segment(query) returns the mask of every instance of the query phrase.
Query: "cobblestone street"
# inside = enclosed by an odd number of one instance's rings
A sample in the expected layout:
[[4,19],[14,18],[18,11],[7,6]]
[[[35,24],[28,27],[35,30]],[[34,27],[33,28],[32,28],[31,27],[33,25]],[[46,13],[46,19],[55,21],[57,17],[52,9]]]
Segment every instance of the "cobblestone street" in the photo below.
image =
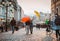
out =
[[45,29],[43,29],[41,28],[40,30],[35,28],[33,30],[33,34],[30,34],[26,35],[25,28],[21,29],[19,31],[15,31],[14,35],[13,33],[12,35],[11,31],[2,33],[0,33],[0,41],[56,41],[55,34],[53,33],[50,37],[46,35],[46,33]]

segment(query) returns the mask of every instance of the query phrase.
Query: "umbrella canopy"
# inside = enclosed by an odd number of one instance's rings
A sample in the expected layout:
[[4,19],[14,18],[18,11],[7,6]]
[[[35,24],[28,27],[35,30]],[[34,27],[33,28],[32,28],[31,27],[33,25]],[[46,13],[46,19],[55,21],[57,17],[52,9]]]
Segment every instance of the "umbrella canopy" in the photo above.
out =
[[31,20],[30,17],[24,17],[21,19],[21,23],[22,21],[23,23]]
[[34,12],[39,19],[40,17],[40,13],[39,12],[35,10]]

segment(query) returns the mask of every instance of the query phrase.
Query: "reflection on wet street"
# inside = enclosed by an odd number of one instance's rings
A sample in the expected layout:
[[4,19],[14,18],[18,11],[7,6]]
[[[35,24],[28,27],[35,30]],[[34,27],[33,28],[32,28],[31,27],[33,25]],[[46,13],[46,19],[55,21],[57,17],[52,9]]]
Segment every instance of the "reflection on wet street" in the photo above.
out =
[[10,32],[12,31],[0,33],[0,41],[56,41],[55,33],[52,33],[51,36],[46,35],[46,33],[45,29],[41,28],[42,29],[38,29],[34,28],[33,30],[33,34],[30,34],[26,35],[25,28],[20,29],[19,31],[15,31],[15,33],[13,34]]

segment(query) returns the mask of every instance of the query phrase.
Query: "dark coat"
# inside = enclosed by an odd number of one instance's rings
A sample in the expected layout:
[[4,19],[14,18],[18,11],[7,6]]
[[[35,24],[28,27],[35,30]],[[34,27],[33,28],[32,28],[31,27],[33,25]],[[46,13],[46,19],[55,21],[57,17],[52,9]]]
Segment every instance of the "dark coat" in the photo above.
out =
[[30,21],[28,21],[24,23],[27,25],[30,25]]
[[11,20],[10,24],[13,26],[17,25],[16,24],[16,20]]

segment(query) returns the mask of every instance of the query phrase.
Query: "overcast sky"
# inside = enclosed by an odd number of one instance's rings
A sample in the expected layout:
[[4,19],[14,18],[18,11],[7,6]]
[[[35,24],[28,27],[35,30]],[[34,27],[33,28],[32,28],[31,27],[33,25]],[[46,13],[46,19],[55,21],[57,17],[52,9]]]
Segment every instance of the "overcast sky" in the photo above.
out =
[[19,5],[21,6],[26,14],[30,12],[32,13],[35,9],[36,10],[40,12],[41,12],[41,11],[46,13],[47,11],[48,13],[51,12],[51,0],[17,0]]

